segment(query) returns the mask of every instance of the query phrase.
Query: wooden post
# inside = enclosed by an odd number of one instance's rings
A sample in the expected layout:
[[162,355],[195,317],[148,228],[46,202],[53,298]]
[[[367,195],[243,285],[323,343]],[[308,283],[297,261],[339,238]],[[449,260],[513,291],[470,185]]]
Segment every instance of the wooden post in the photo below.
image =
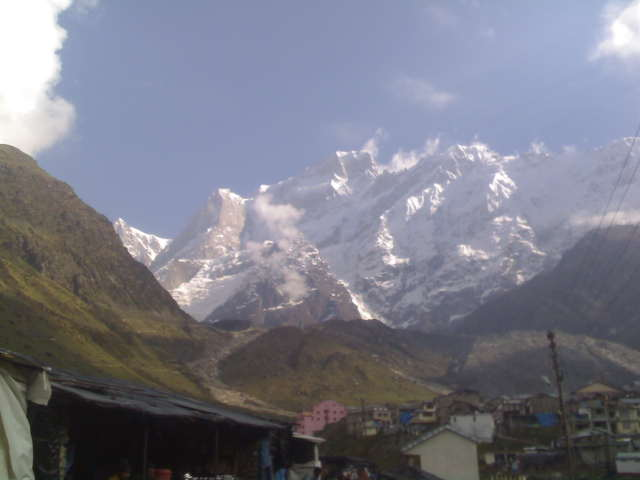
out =
[[142,479],[147,480],[148,466],[148,443],[149,429],[148,422],[146,416],[144,418],[143,434],[143,438],[142,471]]
[[566,411],[563,394],[562,381],[563,383],[563,375],[560,369],[556,347],[554,332],[550,330],[546,333],[550,344],[552,364],[556,380],[557,388],[558,392],[561,417],[561,422],[565,438],[569,475],[569,480],[574,480],[575,476],[575,468],[572,441]]
[[214,456],[215,474],[218,475],[222,472],[219,471],[219,428],[220,427],[216,426],[215,433],[215,445]]

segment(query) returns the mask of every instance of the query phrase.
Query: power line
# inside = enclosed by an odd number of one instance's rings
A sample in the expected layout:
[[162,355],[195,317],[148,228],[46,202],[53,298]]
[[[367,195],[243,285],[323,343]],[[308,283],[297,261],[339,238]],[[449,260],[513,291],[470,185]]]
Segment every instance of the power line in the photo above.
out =
[[[592,267],[596,265],[596,259],[600,253],[603,244],[619,212],[619,211],[640,166],[640,157],[636,165],[634,171],[619,201],[614,214],[611,218],[607,227],[604,235],[600,236],[596,233],[601,229],[610,207],[616,192],[620,185],[630,160],[637,140],[640,133],[640,122],[639,122],[632,140],[631,144],[628,149],[622,166],[616,181],[601,215],[597,227],[591,237],[591,241],[586,248],[579,266],[575,272],[570,290],[575,292],[580,282],[581,278],[588,282],[593,274]],[[589,266],[585,271],[585,276],[580,275],[587,261]],[[595,251],[591,252],[594,245],[596,245]]]
[[[587,286],[596,287],[595,291],[594,300],[598,299],[611,278],[620,267],[624,261],[626,257],[633,239],[640,228],[640,222],[636,222],[632,234],[628,236],[621,254],[617,256],[617,262],[612,263],[610,267],[603,276],[599,284],[597,276],[595,280]],[[615,219],[621,208],[623,202],[637,173],[640,168],[640,155],[628,183],[619,202],[615,213],[612,217],[607,229],[601,237],[600,246],[605,243]],[[628,153],[631,154],[637,140],[637,135],[632,142]]]

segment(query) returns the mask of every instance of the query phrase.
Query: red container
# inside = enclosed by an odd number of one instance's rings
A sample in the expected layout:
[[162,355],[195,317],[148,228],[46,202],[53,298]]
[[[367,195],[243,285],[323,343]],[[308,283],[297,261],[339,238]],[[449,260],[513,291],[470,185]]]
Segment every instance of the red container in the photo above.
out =
[[153,472],[154,473],[153,480],[171,480],[172,472],[170,469],[154,469]]

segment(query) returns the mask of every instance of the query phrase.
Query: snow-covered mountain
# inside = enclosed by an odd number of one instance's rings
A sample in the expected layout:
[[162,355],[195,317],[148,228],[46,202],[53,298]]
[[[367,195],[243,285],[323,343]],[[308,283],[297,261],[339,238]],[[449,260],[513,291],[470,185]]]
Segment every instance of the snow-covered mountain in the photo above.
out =
[[[310,292],[308,270],[315,260],[338,285],[345,288],[362,315],[379,318],[394,326],[442,327],[470,312],[493,295],[511,288],[556,264],[562,253],[597,223],[627,153],[631,139],[624,139],[590,152],[566,151],[557,155],[538,150],[520,155],[502,156],[479,142],[468,146],[454,146],[440,153],[406,153],[397,155],[390,164],[380,164],[365,151],[339,152],[300,174],[271,186],[262,186],[252,199],[244,199],[226,190],[217,190],[184,230],[153,262],[150,268],[181,305],[200,319],[224,308],[227,301],[256,288],[258,278],[271,278],[282,292],[291,286],[298,286],[282,297],[294,303]],[[635,211],[640,205],[640,190],[633,187],[615,223],[636,221]],[[623,174],[619,193],[631,182],[630,172]],[[275,259],[261,252],[277,250]]]
[[347,290],[330,271],[317,249],[305,239],[294,225],[303,213],[290,206],[271,204],[268,196],[259,195],[254,199],[244,199],[226,189],[219,189],[213,193],[180,234],[151,264],[152,271],[185,310],[199,320],[248,319],[254,323],[270,326],[286,324],[304,325],[332,318],[353,319],[360,316]]
[[170,244],[171,240],[154,235],[145,233],[131,226],[123,218],[118,218],[114,223],[114,228],[125,246],[133,258],[147,266],[151,264],[158,254]]

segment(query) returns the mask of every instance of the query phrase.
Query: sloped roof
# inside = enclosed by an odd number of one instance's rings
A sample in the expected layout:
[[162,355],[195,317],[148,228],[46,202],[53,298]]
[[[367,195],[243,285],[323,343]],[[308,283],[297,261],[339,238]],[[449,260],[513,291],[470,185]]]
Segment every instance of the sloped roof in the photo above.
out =
[[49,373],[54,399],[61,394],[79,401],[106,408],[120,409],[144,413],[154,416],[200,419],[212,422],[226,422],[266,429],[283,429],[289,426],[291,422],[269,419],[220,404],[206,402],[173,393],[154,390],[150,388],[116,379],[96,378],[82,376],[77,374],[44,366],[29,357],[0,348],[0,359],[4,359],[18,365],[45,370]]
[[423,434],[402,446],[401,451],[405,453],[417,446],[445,432],[445,431],[449,431],[460,436],[461,437],[475,443],[481,443],[480,440],[472,436],[465,434],[448,424],[427,432]]
[[14,364],[35,369],[49,371],[52,369],[37,362],[33,359],[27,356],[1,348],[0,349],[0,358],[8,361]]
[[57,370],[53,370],[50,374],[54,397],[57,392],[61,392],[78,400],[106,408],[110,408],[141,412],[156,416],[195,418],[213,422],[229,422],[249,426],[272,429],[285,429],[289,423],[272,421],[222,405],[202,401],[172,393],[156,391],[150,388],[113,379],[99,379],[84,377]]

